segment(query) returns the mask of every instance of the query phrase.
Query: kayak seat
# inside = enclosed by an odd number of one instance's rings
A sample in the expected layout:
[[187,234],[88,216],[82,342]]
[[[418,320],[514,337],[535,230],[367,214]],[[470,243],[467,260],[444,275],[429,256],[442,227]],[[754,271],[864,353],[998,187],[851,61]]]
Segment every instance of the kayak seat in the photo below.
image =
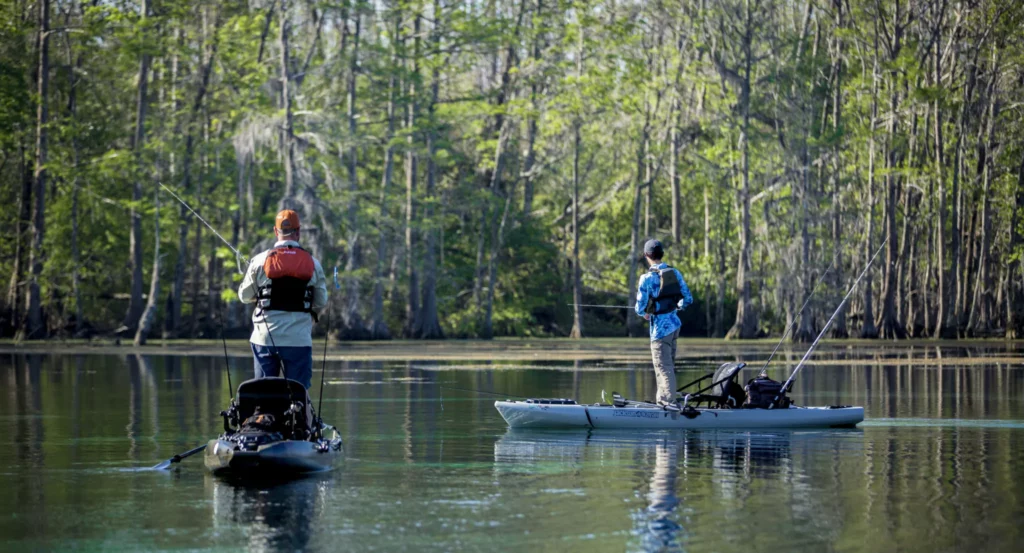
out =
[[747,393],[743,386],[737,382],[738,372],[747,365],[742,362],[723,363],[715,372],[704,377],[706,379],[711,379],[712,384],[706,386],[690,397],[690,401],[696,404],[705,403],[712,407],[725,408],[737,408],[743,406],[747,399]]
[[304,416],[299,417],[299,427],[291,430],[298,432],[307,432],[313,427],[313,412],[311,402],[305,387],[299,382],[279,377],[269,377],[265,378],[248,380],[238,386],[236,397],[237,420],[245,421],[254,415],[258,409],[260,414],[272,416],[279,424],[292,420],[291,416],[287,414],[293,403],[302,403]]

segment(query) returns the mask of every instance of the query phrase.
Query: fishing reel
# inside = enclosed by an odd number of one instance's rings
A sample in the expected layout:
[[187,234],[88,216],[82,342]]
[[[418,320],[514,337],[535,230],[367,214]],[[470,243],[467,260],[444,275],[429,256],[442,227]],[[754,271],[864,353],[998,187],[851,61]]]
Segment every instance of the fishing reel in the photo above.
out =
[[290,406],[283,414],[286,417],[290,417],[289,425],[293,439],[304,439],[308,437],[312,430],[307,428],[306,407],[305,403],[300,401],[293,401]]
[[220,412],[220,415],[223,420],[224,433],[229,435],[235,433],[236,429],[241,425],[238,416],[237,407],[233,399],[228,409]]

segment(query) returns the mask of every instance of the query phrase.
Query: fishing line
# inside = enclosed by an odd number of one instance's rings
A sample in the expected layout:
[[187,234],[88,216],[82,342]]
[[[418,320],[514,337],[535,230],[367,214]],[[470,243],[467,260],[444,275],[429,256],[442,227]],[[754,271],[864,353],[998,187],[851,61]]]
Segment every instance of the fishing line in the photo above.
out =
[[[331,327],[332,303],[328,301],[327,326],[325,335],[321,377],[321,384],[319,394],[319,398],[317,410],[317,415],[320,419],[323,397],[328,343]],[[333,279],[336,290],[341,288],[338,281],[338,271],[337,266],[334,266]]]
[[529,397],[502,393],[492,392],[483,390],[445,385],[442,384],[438,386],[442,389],[447,389],[461,391],[506,398],[530,399]]
[[[240,274],[246,275],[246,271],[242,269],[242,262],[248,268],[249,260],[244,256],[229,242],[208,222],[186,202],[171,189],[162,183],[157,183],[176,199],[219,238],[236,256],[236,266]],[[273,353],[278,362],[283,373],[286,367],[274,340],[269,324],[266,310],[259,305],[258,299],[256,309],[260,310],[260,315],[265,326],[274,351]]]
[[799,371],[802,367],[834,320],[836,316],[845,305],[851,295],[859,283],[869,270],[874,261],[891,238],[887,236],[862,272],[846,294],[839,306],[826,323],[790,376],[780,389],[780,393],[774,399],[772,405],[776,403],[781,395],[785,392]]
[[[834,268],[835,263],[835,259],[834,257],[832,263],[829,267],[821,276],[797,313],[799,315],[801,315],[816,292],[819,286],[823,281],[826,275]],[[759,372],[763,373],[766,371],[767,367],[781,346],[792,331],[799,323],[797,320],[794,324],[789,326],[784,334]]]

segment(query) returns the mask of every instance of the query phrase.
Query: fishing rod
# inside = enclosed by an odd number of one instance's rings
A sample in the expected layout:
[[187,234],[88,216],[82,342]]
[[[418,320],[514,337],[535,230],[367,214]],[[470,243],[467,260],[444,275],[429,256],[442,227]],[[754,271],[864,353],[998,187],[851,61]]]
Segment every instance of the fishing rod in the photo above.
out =
[[[158,184],[166,190],[208,228],[236,255],[236,266],[240,274],[245,275],[245,271],[241,268],[243,263],[247,268],[249,264],[249,259],[244,256],[208,222],[186,202],[171,189],[162,183]],[[269,325],[267,318],[266,310],[262,310],[261,315],[273,348],[274,354],[284,373],[285,364],[283,359],[280,355],[280,351],[277,347],[271,331]],[[261,309],[260,308],[257,302],[257,309]]]
[[222,342],[224,354],[225,368],[229,389],[229,399],[232,404],[233,402],[233,393],[234,391],[231,379],[229,358],[227,349],[226,340],[224,333],[224,317],[223,306],[219,308],[220,316],[219,332]]
[[[321,377],[321,381],[317,411],[317,417],[321,418],[321,413],[325,380],[325,375],[328,343],[331,327],[332,304],[328,301],[327,326],[325,335]],[[338,269],[335,265],[333,275],[333,281],[336,290],[340,289],[338,278]]]
[[[229,390],[229,400],[233,405],[234,401],[233,396],[234,391],[230,373],[230,364],[224,332],[224,317],[223,306],[219,310],[219,332],[222,343],[224,355],[224,364]],[[205,450],[208,445],[204,444],[182,453],[177,454],[170,458],[150,468],[149,470],[165,470],[170,469],[173,464],[179,463],[183,460]]]
[[[597,308],[620,309],[627,309],[631,310],[635,308],[632,306],[608,305],[583,304],[579,304],[579,307]],[[578,305],[573,303],[567,303],[566,306],[573,306]]]
[[[760,370],[761,373],[765,373],[767,367],[781,346],[792,331],[798,325],[798,321],[788,327],[785,333],[777,344],[767,360]],[[835,257],[829,267],[821,276],[797,313],[799,315],[801,315],[827,274],[834,268],[835,263],[835,259]]]
[[837,315],[842,309],[859,283],[867,273],[874,261],[886,245],[890,238],[888,235],[846,294],[839,306],[826,323],[785,383],[781,387],[779,393],[776,395],[771,404],[773,406],[777,403],[781,395],[785,393],[800,370],[816,347],[819,342],[831,325]]
[[[170,188],[162,183],[158,184],[175,198],[201,222],[215,234],[236,256],[236,265],[240,274],[245,274],[242,269],[242,265],[248,266],[249,260],[243,255],[207,221],[187,203]],[[245,263],[238,263],[241,261]]]

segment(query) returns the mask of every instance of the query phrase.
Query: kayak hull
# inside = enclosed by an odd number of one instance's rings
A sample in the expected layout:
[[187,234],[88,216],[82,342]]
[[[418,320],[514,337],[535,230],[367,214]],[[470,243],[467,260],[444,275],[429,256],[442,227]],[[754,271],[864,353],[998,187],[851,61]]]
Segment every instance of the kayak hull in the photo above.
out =
[[511,428],[571,428],[576,427],[632,429],[749,429],[834,428],[853,427],[864,420],[863,407],[791,407],[784,409],[697,409],[688,414],[663,409],[655,405],[647,404],[625,406],[529,403],[521,401],[496,401],[494,405]]
[[283,440],[262,445],[253,450],[243,450],[236,443],[219,438],[209,441],[205,452],[204,461],[207,468],[215,474],[260,475],[283,477],[330,471],[342,462],[343,456],[340,440],[335,444],[327,443],[327,448],[310,441]]

